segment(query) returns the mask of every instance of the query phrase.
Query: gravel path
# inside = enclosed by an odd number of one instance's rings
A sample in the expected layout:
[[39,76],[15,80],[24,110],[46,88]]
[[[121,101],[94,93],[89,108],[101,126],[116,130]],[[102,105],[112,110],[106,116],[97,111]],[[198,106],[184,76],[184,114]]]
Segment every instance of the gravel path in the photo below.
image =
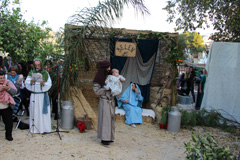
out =
[[[13,131],[13,136],[14,140],[11,142],[7,141],[4,136],[5,134],[4,128],[0,125],[0,142],[1,146],[0,153],[0,159],[7,160],[12,160],[16,159],[23,160],[59,160],[57,159],[66,160],[76,159],[91,160],[117,160],[128,159],[132,160],[147,159],[176,160],[181,160],[185,158],[185,150],[184,143],[188,142],[191,138],[192,130],[181,129],[180,133],[174,134],[164,130],[160,130],[158,126],[147,123],[137,125],[137,129],[124,124],[122,121],[116,121],[116,126],[115,141],[108,149],[100,144],[100,140],[96,139],[96,130],[89,130],[84,133],[80,133],[78,128],[75,128],[67,133],[59,132],[62,139],[60,141],[58,134],[54,133],[42,135],[38,134],[30,134],[28,130],[19,130]],[[194,132],[205,133],[211,132],[206,129],[196,127]],[[53,127],[56,127],[56,121],[52,119]],[[221,132],[217,130],[213,130],[216,134]],[[25,117],[24,121],[26,122],[29,120]],[[238,143],[236,150],[240,148]],[[228,135],[221,135],[226,137]],[[64,131],[60,128],[61,131]]]

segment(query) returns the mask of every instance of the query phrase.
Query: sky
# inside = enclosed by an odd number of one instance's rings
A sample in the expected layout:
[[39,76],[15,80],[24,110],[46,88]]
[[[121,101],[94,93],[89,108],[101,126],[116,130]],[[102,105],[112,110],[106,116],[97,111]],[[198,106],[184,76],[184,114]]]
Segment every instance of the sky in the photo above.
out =
[[[30,22],[33,18],[35,23],[40,22],[44,20],[48,21],[48,26],[52,28],[54,31],[58,31],[60,27],[64,27],[67,22],[68,18],[74,14],[78,11],[85,7],[92,7],[97,6],[98,0],[20,0],[21,3],[20,6],[23,13],[23,18]],[[123,13],[123,17],[114,24],[113,28],[122,28],[138,30],[150,30],[158,32],[174,32],[175,23],[170,24],[166,22],[167,16],[167,12],[161,9],[166,6],[166,0],[145,0],[145,4],[149,10],[151,15],[147,16],[143,18],[140,14],[137,15],[135,11],[131,7],[125,9]],[[210,35],[212,30],[196,30],[202,35]]]

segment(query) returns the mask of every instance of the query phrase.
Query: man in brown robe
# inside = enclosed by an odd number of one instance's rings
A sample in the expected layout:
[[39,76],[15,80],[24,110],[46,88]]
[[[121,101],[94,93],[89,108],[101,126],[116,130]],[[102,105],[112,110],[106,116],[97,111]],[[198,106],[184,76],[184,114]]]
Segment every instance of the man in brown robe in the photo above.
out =
[[98,121],[97,138],[100,138],[101,140],[102,145],[108,147],[110,142],[114,142],[115,126],[115,104],[114,97],[111,95],[111,91],[104,88],[105,82],[107,75],[111,73],[111,63],[105,60],[100,62],[100,68],[96,74],[96,75],[93,81],[93,88],[96,95],[99,95],[99,100],[98,117]]

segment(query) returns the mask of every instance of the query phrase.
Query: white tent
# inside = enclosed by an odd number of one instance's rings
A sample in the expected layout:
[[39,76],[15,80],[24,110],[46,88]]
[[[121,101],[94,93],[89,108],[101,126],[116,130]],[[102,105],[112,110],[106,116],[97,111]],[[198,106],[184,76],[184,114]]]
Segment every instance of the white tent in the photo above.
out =
[[202,103],[201,108],[204,108],[208,110],[215,109],[221,113],[224,117],[236,120],[240,123],[240,43],[215,42],[211,46],[207,63],[205,67],[208,73],[207,77],[204,91],[204,95]]

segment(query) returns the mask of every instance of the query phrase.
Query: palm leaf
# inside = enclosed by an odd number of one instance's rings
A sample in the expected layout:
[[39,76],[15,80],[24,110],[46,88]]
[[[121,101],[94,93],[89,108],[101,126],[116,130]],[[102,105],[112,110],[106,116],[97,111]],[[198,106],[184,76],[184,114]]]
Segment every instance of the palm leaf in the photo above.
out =
[[[106,0],[104,1],[100,1],[96,7],[83,8],[82,10],[78,11],[68,19],[68,25],[65,26],[64,34],[65,48],[66,53],[64,63],[64,77],[62,81],[60,86],[61,93],[65,93],[69,91],[69,86],[77,84],[79,81],[78,71],[73,73],[71,69],[68,68],[76,64],[76,68],[83,69],[84,59],[88,58],[88,55],[94,54],[92,50],[97,49],[99,53],[106,52],[108,48],[102,44],[109,36],[108,32],[114,22],[122,16],[122,12],[125,6],[133,5],[135,11],[139,12],[144,16],[150,14],[147,8],[144,4],[144,0]],[[94,41],[90,40],[97,37],[99,40],[101,36],[101,40],[92,42]],[[81,25],[83,27],[77,27]],[[93,60],[97,62],[97,59]]]

